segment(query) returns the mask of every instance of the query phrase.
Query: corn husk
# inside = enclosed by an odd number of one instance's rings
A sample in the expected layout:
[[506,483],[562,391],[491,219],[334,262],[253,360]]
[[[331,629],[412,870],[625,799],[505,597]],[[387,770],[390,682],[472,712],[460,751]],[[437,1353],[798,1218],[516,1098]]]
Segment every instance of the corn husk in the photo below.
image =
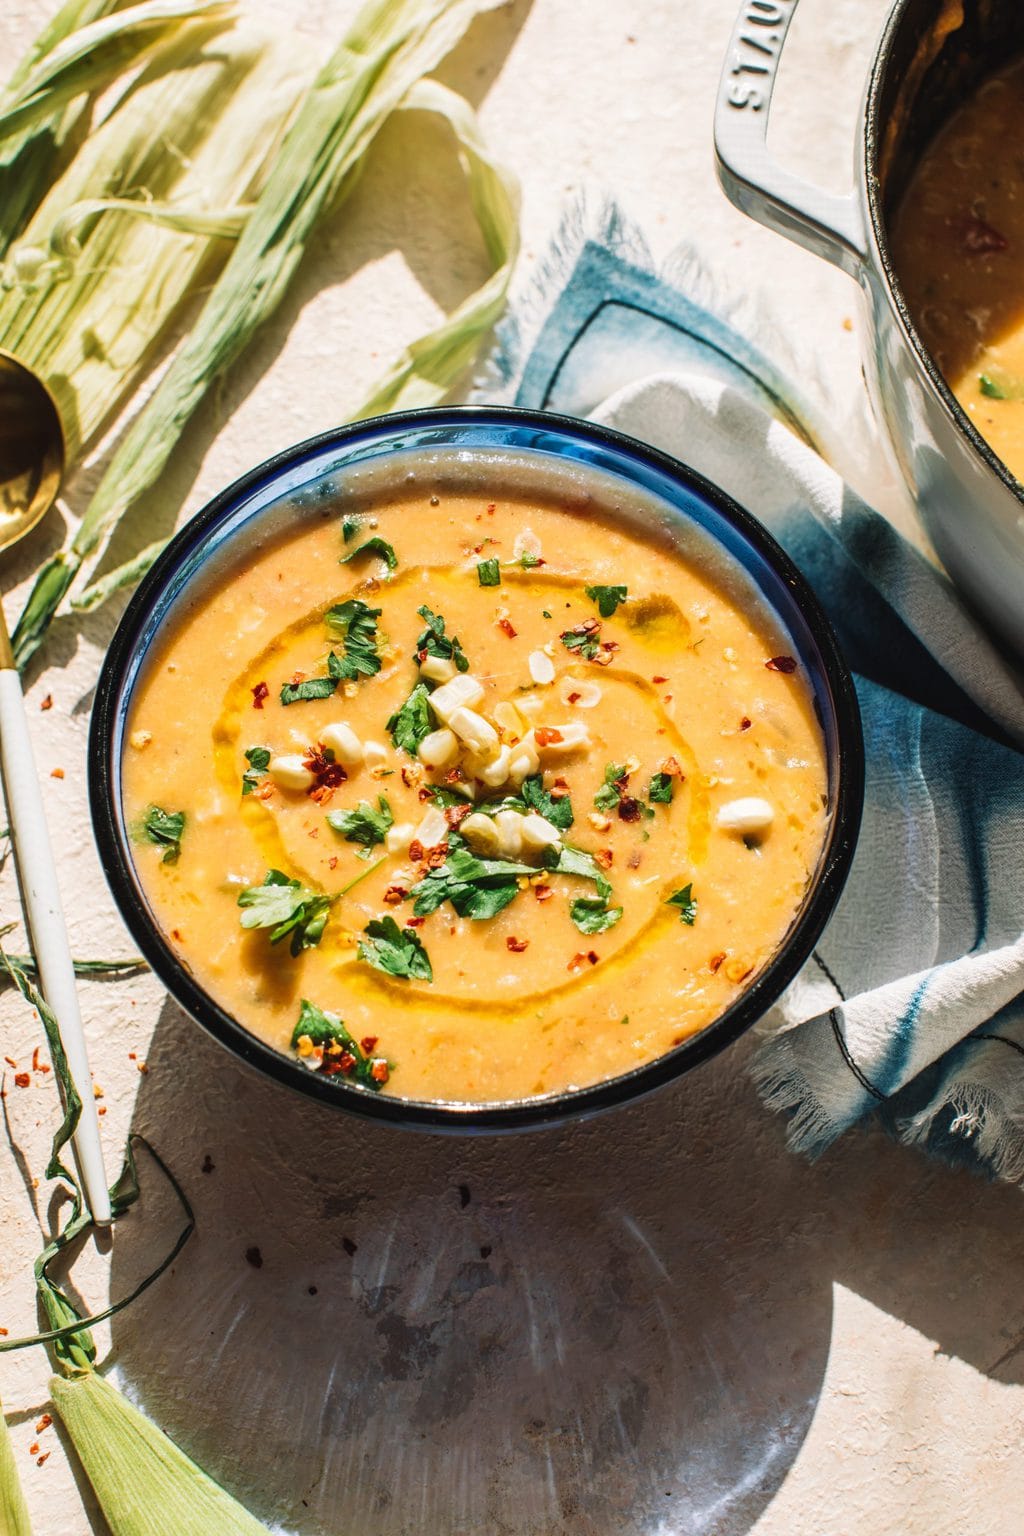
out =
[[5,1418],[0,1405],[0,1536],[33,1536],[28,1512],[20,1482],[14,1452]]
[[[369,144],[391,112],[400,107],[418,81],[459,41],[473,16],[498,0],[369,0],[343,42],[307,90],[245,226],[198,319],[153,396],[128,429],[101,480],[70,545],[49,562],[40,573],[13,637],[19,666],[34,652],[73,579],[87,560],[95,564],[117,524],[160,476],[184,427],[214,379],[238,356],[260,324],[276,309],[322,215],[336,206],[352,185]],[[437,336],[423,347],[422,361],[440,377],[446,355],[453,366],[464,356],[451,337]],[[478,333],[495,300],[490,284],[485,299],[462,315],[463,334]],[[86,602],[102,597],[138,574],[138,557],[91,593]],[[494,164],[476,146],[466,152],[481,172]],[[392,378],[387,391],[397,400],[402,386]],[[417,358],[408,358],[402,369],[416,371]],[[457,123],[457,115],[446,100],[446,116]],[[506,263],[500,283],[506,283],[510,263]]]
[[267,1529],[202,1471],[181,1449],[97,1373],[90,1371],[69,1377],[55,1376],[51,1382],[52,1399],[96,1494],[113,1536],[267,1536]]

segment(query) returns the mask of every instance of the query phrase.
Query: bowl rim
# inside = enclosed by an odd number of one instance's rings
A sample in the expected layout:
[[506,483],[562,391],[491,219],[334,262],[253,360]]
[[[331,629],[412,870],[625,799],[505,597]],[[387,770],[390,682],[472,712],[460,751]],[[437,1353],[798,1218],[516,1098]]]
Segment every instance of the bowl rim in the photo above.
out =
[[[788,555],[756,517],[699,472],[639,440],[600,424],[545,411],[475,404],[423,408],[370,418],[317,434],[270,457],[222,489],[174,535],[134,592],[111,640],[97,683],[88,744],[88,789],[94,833],[105,877],[123,921],[158,980],[192,1019],[238,1057],[270,1078],[323,1103],[385,1123],[437,1131],[494,1132],[558,1125],[643,1097],[722,1051],[762,1017],[809,958],[843,888],[856,846],[864,789],[864,745],[853,680],[821,603]],[[829,837],[808,896],[785,941],[747,989],[709,1025],[658,1057],[597,1083],[531,1099],[469,1102],[415,1100],[371,1092],[317,1075],[250,1032],[204,990],[168,944],[148,908],[114,809],[119,788],[112,750],[119,700],[147,617],[186,552],[250,493],[321,450],[362,438],[459,423],[532,428],[561,434],[640,459],[706,500],[773,569],[793,595],[817,652],[832,701],[836,732],[834,807]]]

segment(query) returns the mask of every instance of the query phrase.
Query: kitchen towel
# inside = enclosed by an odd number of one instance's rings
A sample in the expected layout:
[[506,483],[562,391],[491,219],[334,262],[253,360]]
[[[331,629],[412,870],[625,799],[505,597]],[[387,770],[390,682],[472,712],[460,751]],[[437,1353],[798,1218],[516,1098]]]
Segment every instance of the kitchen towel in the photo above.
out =
[[658,274],[639,235],[612,205],[594,209],[573,207],[535,283],[503,325],[476,397],[592,418],[654,445],[702,472],[763,521],[808,578],[829,613],[857,682],[866,743],[867,785],[862,830],[849,882],[815,954],[766,1021],[752,1071],[768,1105],[788,1113],[791,1145],[815,1155],[851,1126],[877,1114],[894,1134],[942,1156],[1008,1179],[1024,1179],[1024,703],[1020,680],[967,613],[947,579],[840,478],[851,424],[833,423],[812,382],[797,388],[779,357],[779,329],[766,328],[755,303],[723,304],[695,253],[683,251]]

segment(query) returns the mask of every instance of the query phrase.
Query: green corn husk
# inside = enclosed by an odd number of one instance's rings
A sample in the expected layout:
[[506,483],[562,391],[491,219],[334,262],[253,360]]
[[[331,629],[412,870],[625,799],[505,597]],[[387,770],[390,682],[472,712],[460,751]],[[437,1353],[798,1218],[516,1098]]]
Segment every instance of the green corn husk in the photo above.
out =
[[33,1536],[28,1511],[18,1475],[13,1447],[11,1443],[8,1427],[0,1404],[0,1533],[4,1536]]
[[[65,593],[86,560],[97,561],[118,522],[161,475],[184,426],[214,380],[237,358],[257,328],[277,307],[319,220],[352,187],[364,153],[389,114],[403,104],[413,86],[458,43],[473,16],[498,0],[370,0],[337,50],[307,90],[244,229],[189,336],[152,397],[129,428],[108,467],[71,542],[41,570],[13,636],[16,660],[22,666],[37,648]],[[441,373],[444,355],[461,364],[462,354],[451,338],[435,335],[424,342],[424,355]],[[478,336],[495,300],[490,283],[486,300],[462,313],[466,330]],[[480,174],[494,166],[476,145],[465,152]],[[123,570],[116,581],[106,577],[98,594],[107,595],[129,577]],[[500,218],[487,226],[490,239],[508,221]],[[511,264],[508,260],[498,285],[503,296]],[[450,103],[445,102],[446,115],[459,126]],[[396,398],[400,388],[393,379],[387,389]]]
[[268,1536],[267,1529],[199,1468],[182,1450],[95,1371],[69,1377],[54,1376],[50,1385],[53,1401],[85,1470],[114,1536]]

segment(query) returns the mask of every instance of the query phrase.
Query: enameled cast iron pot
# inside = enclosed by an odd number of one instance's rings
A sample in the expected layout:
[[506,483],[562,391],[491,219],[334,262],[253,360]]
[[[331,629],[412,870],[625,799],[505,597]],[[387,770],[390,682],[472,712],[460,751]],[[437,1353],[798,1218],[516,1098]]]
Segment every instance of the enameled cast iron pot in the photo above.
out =
[[766,145],[770,103],[778,64],[798,0],[745,0],[724,66],[716,112],[715,139],[719,177],[729,198],[749,215],[842,268],[861,285],[869,319],[864,365],[876,412],[886,425],[899,463],[939,557],[974,608],[1020,656],[1024,656],[1024,488],[985,443],[951,393],[916,331],[890,258],[887,226],[924,148],[979,81],[1024,48],[1024,6],[1017,0],[896,0],[883,31],[868,78],[857,144],[854,191],[841,197],[810,186],[772,161]]
[[[827,619],[797,569],[757,520],[694,471],[644,445],[606,429],[560,416],[503,408],[457,407],[395,414],[336,430],[289,449],[235,482],[194,517],[171,542],[137,590],[113,638],[98,682],[89,747],[91,809],[101,860],[120,911],[143,955],[171,994],[212,1035],[266,1074],[332,1106],[395,1123],[445,1130],[500,1130],[554,1123],[633,1099],[680,1075],[733,1041],[764,1014],[810,955],[846,880],[858,830],[863,787],[863,752],[856,696]],[[710,1026],[663,1056],[609,1081],[540,1099],[489,1104],[442,1104],[373,1093],[317,1075],[249,1033],[205,992],[161,932],[138,880],[122,800],[120,770],[127,718],[151,644],[195,591],[209,561],[244,552],[247,542],[261,537],[272,517],[275,530],[320,514],[327,499],[350,472],[370,466],[393,470],[396,495],[407,491],[405,476],[413,453],[468,460],[510,453],[553,468],[591,467],[616,481],[624,493],[658,498],[672,518],[698,526],[732,556],[789,632],[793,653],[811,686],[825,741],[829,780],[829,816],[823,851],[799,912],[777,953],[734,1004]]]

